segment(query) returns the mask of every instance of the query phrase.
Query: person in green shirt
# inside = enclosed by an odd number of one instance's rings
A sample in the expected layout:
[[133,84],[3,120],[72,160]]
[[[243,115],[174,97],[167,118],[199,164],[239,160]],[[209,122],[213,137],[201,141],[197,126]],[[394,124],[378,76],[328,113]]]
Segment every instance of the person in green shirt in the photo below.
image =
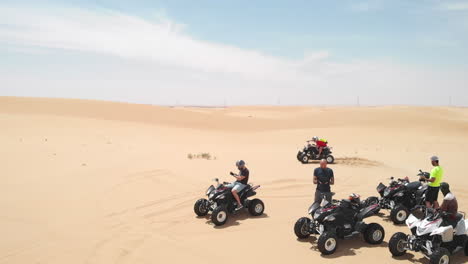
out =
[[442,167],[440,167],[439,163],[439,159],[436,155],[431,157],[431,162],[433,166],[433,168],[430,173],[430,177],[431,178],[427,179],[428,183],[428,190],[426,194],[426,207],[429,208],[435,208],[435,209],[439,208],[439,205],[437,200],[440,187],[440,183],[442,182],[443,175],[443,171]]

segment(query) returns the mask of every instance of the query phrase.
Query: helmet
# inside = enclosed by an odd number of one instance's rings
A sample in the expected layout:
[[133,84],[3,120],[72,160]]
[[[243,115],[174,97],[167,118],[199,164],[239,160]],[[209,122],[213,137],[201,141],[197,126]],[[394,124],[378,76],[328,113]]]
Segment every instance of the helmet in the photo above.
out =
[[237,160],[239,161],[236,161],[236,165],[237,167],[245,165],[245,161],[241,160]]
[[352,202],[356,203],[360,203],[360,195],[358,194],[353,193],[351,194],[350,194],[348,199]]
[[440,183],[440,190],[443,191],[449,191],[450,189],[450,187],[448,183],[444,182],[441,182],[443,183]]
[[318,141],[318,137],[316,136],[315,136],[311,139],[314,141]]

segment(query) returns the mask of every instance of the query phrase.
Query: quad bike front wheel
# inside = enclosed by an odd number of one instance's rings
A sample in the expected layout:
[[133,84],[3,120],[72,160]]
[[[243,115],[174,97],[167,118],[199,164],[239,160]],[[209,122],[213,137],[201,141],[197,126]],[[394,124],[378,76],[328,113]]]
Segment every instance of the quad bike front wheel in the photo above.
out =
[[367,243],[375,245],[376,244],[381,244],[385,236],[385,232],[382,226],[376,223],[372,223],[368,225],[367,228],[364,233],[364,238]]
[[207,204],[208,206],[208,201],[205,199],[200,199],[198,200],[197,200],[194,206],[194,212],[195,212],[197,216],[205,216],[207,215],[209,210]]
[[310,235],[309,228],[311,220],[309,218],[305,217],[300,217],[296,222],[294,226],[294,231],[296,235],[299,239],[304,239],[309,237]]
[[325,232],[319,237],[318,242],[318,248],[320,252],[324,255],[329,255],[333,254],[336,250],[338,246],[337,235],[331,232]]
[[403,256],[406,252],[404,245],[407,239],[407,235],[401,232],[398,232],[394,234],[389,241],[388,248],[389,246],[389,250],[393,256]]
[[468,238],[465,238],[465,242],[464,249],[465,256],[468,256]]
[[254,199],[249,203],[248,208],[249,213],[253,216],[259,216],[263,214],[264,210],[264,203],[259,199]]
[[217,226],[219,226],[223,225],[227,222],[228,218],[228,214],[226,208],[223,206],[217,206],[213,211],[211,217],[212,222]]
[[436,249],[430,257],[429,262],[429,263],[434,264],[449,264],[450,262],[450,255],[449,251],[445,248],[441,247],[437,249]]
[[301,156],[305,154],[301,151],[300,150],[297,154],[297,158],[299,161],[303,161],[300,159],[303,157]]
[[405,222],[409,215],[409,211],[408,210],[405,206],[401,205],[397,205],[391,210],[390,215],[391,220],[396,224],[402,224]]

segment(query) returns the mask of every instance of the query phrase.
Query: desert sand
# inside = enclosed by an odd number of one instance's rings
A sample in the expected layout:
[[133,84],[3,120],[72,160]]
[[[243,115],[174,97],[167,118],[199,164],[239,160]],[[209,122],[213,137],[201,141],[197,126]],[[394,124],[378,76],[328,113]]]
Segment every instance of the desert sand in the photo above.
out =
[[[379,222],[385,227],[386,237],[382,245],[370,246],[360,237],[342,241],[335,255],[321,257],[314,238],[299,241],[294,235],[293,226],[298,217],[306,216],[315,190],[311,175],[318,163],[300,164],[295,156],[306,140],[317,134],[328,139],[338,161],[330,166],[335,172],[336,184],[333,188],[337,198],[344,198],[354,192],[366,197],[377,194],[375,188],[381,180],[386,183],[390,176],[416,178],[418,169],[431,170],[429,157],[435,154],[440,156],[445,175],[459,201],[460,211],[468,211],[468,187],[466,161],[468,146],[468,108],[390,106],[380,107],[286,107],[260,106],[217,108],[166,107],[82,100],[0,97],[0,235],[0,263],[36,264],[159,263],[206,263],[213,261],[224,263],[391,263],[427,263],[422,254],[414,253],[394,260],[386,247],[391,235],[398,231],[409,232],[405,225],[395,227],[385,215],[371,217],[365,222]],[[254,218],[242,212],[231,218],[225,226],[217,228],[206,218],[195,217],[193,205],[215,178],[231,180],[229,173],[238,159],[244,159],[251,172],[250,182],[262,185],[257,194],[266,204],[265,216]],[[211,153],[213,159],[188,159],[188,153]],[[461,252],[452,258],[453,263],[466,263],[467,259]]]

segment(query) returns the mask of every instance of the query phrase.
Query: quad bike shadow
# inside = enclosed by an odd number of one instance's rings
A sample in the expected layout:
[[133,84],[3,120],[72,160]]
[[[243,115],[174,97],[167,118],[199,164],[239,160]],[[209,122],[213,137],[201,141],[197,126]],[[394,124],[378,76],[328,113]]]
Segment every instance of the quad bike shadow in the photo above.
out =
[[[403,263],[407,263],[409,262],[417,264],[424,264],[428,263],[428,259],[421,255],[416,255],[412,253],[408,253],[404,255],[397,257],[392,256],[393,259],[401,261]],[[466,258],[461,251],[454,255],[451,255],[450,262],[452,264],[461,264],[466,263]]]
[[260,219],[269,218],[268,214],[264,213],[259,216],[253,217],[245,210],[243,210],[239,212],[232,215],[231,216],[224,225],[218,226],[212,223],[210,215],[202,216],[196,216],[197,219],[204,219],[206,220],[205,224],[213,226],[216,229],[223,229],[235,226],[239,226],[243,220],[251,220],[255,221],[256,219]]
[[[339,246],[334,254],[328,255],[321,254],[321,256],[325,258],[332,259],[338,258],[344,256],[352,256],[360,254],[357,250],[368,248],[379,248],[388,247],[388,243],[384,241],[380,244],[371,245],[362,240],[359,239],[357,235],[353,237],[349,238],[341,241]],[[317,237],[312,236],[305,239],[297,239],[297,241],[305,243],[310,243],[311,245],[310,250],[316,251],[320,253],[317,242]]]

